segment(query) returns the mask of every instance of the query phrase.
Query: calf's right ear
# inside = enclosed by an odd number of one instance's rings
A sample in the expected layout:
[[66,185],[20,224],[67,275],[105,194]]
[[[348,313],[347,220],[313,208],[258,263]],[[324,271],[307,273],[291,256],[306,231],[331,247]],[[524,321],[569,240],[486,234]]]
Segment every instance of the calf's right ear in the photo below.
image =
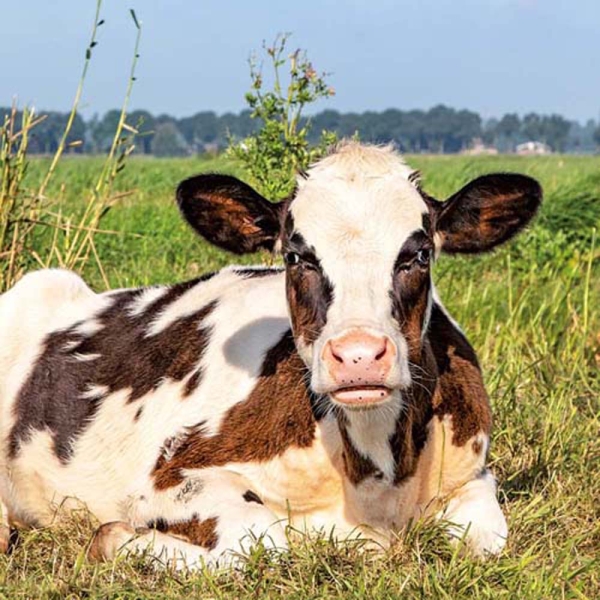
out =
[[248,185],[232,176],[212,174],[194,176],[180,183],[177,190],[177,199],[178,205],[186,221],[203,237],[211,243],[225,250],[238,254],[252,253],[260,249],[272,250],[279,236],[281,228],[280,213],[284,203],[273,204],[267,200]]
[[448,253],[478,253],[488,251],[511,238],[527,225],[535,214],[542,200],[542,189],[537,181],[527,176],[508,173],[499,173],[481,176],[470,182],[445,202],[429,201],[430,206],[433,210],[435,230],[441,241],[441,249]]

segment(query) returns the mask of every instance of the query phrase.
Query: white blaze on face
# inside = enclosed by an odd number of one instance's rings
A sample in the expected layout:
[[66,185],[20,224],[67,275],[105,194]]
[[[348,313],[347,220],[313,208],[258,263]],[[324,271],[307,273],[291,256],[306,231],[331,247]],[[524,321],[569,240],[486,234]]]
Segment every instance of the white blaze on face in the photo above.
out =
[[308,245],[313,247],[324,271],[333,286],[333,301],[329,308],[325,326],[312,347],[298,345],[305,361],[311,366],[314,391],[324,391],[331,386],[330,378],[320,359],[325,342],[350,330],[362,330],[391,339],[397,352],[397,358],[389,376],[389,383],[396,388],[410,384],[406,343],[392,315],[391,291],[394,265],[402,245],[413,232],[423,229],[423,215],[428,213],[428,207],[418,191],[409,179],[413,172],[391,148],[370,147],[350,142],[311,168],[306,179],[299,179],[297,194],[290,207],[295,231],[301,234]]

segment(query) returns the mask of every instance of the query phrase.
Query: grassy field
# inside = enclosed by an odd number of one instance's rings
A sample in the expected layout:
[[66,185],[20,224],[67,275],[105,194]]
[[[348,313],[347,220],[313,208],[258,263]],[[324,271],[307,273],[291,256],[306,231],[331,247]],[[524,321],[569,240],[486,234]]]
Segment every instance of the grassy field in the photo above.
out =
[[[443,199],[476,175],[492,171],[518,171],[538,177],[545,189],[545,205],[534,226],[507,247],[485,257],[442,258],[434,270],[440,294],[479,352],[494,410],[495,422],[490,462],[500,482],[500,498],[509,522],[510,540],[502,556],[480,563],[452,549],[434,524],[419,524],[388,553],[376,557],[347,544],[335,546],[326,540],[295,542],[289,555],[276,563],[259,550],[249,560],[244,572],[229,574],[175,574],[154,570],[137,560],[97,566],[85,562],[84,549],[94,526],[86,516],[48,530],[23,532],[11,555],[0,558],[0,598],[148,597],[272,598],[600,598],[600,586],[600,242],[594,240],[594,229],[600,226],[600,157],[454,157],[414,156],[409,161],[422,171],[425,190]],[[214,170],[236,173],[236,167],[221,160],[180,159],[176,160],[138,159],[129,162],[119,181],[120,190],[133,192],[107,214],[102,226],[118,233],[98,235],[96,244],[111,288],[181,280],[228,264],[232,258],[195,239],[179,217],[173,201],[173,189],[180,180],[196,172]],[[93,158],[63,160],[48,194],[63,198],[67,210],[77,210],[99,164]],[[97,290],[104,289],[98,269],[91,263],[84,274]],[[40,177],[43,161],[32,163],[28,177],[32,183]]]

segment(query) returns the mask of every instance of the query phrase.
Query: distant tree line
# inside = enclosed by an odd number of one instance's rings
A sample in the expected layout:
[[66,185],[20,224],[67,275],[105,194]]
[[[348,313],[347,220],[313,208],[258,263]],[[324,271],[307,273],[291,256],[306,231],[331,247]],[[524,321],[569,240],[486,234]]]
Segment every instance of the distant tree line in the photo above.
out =
[[[500,119],[493,118],[485,121],[475,112],[438,105],[428,110],[407,110],[389,109],[382,112],[343,113],[333,110],[325,110],[311,117],[310,141],[316,141],[323,130],[335,131],[340,138],[358,134],[361,140],[380,143],[395,142],[403,152],[418,153],[455,153],[469,148],[476,139],[503,152],[513,152],[517,144],[530,140],[544,142],[557,152],[588,153],[599,151],[600,143],[600,124],[591,119],[584,125],[557,115],[526,114],[522,117],[515,113],[506,114]],[[127,123],[141,132],[135,146],[138,153],[159,156],[180,156],[208,152],[216,152],[227,147],[230,138],[241,140],[261,126],[259,121],[251,119],[249,111],[218,115],[212,111],[204,111],[179,119],[167,114],[155,116],[143,109],[128,114]],[[68,142],[83,142],[70,148],[70,152],[91,154],[104,152],[110,148],[119,117],[119,110],[110,110],[101,117],[95,116],[87,121],[77,114]],[[49,154],[56,151],[68,117],[67,113],[49,111],[45,120],[32,129],[30,147],[32,153]],[[0,108],[0,126],[10,108]]]

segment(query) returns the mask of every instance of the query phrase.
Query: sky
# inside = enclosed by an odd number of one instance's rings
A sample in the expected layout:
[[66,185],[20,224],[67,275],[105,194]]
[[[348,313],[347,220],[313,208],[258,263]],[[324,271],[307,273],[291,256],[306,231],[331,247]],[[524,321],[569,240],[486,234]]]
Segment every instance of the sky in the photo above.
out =
[[[244,94],[249,88],[248,56],[281,32],[291,32],[290,49],[305,48],[317,71],[327,71],[336,96],[319,103],[315,110],[328,108],[344,111],[427,108],[440,104],[474,110],[486,118],[510,112],[558,113],[581,122],[600,117],[600,0],[303,0],[104,0],[100,14],[106,20],[99,33],[83,95],[82,112],[87,117],[121,105],[129,73],[136,32],[128,8],[134,8],[142,25],[140,57],[130,108],[184,117],[205,109],[220,113],[244,109]],[[96,7],[96,0],[0,0],[0,106],[9,105],[15,96],[20,106],[33,105],[40,110],[69,110],[79,79]]]

